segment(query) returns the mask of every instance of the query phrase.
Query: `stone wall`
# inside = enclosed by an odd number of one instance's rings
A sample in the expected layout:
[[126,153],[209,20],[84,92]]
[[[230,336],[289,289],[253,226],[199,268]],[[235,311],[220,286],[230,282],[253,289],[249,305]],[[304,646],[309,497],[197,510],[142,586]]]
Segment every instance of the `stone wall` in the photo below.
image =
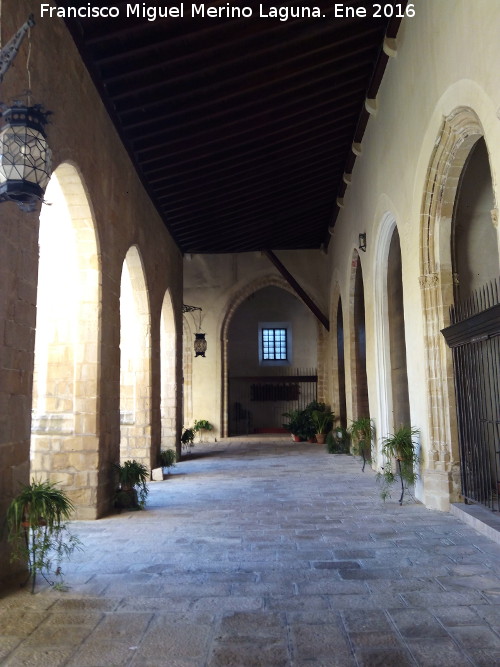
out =
[[[31,103],[40,103],[53,112],[47,129],[48,141],[53,152],[53,168],[60,173],[68,164],[77,176],[84,199],[75,201],[71,185],[67,184],[66,194],[75,210],[81,204],[88,208],[97,243],[98,287],[99,299],[87,319],[95,319],[97,330],[96,342],[82,351],[85,371],[80,378],[80,396],[85,394],[84,382],[89,380],[95,388],[94,394],[79,402],[78,414],[63,424],[72,426],[71,441],[66,441],[58,459],[50,453],[43,473],[62,483],[76,504],[80,518],[96,518],[109,510],[113,491],[112,462],[119,460],[120,438],[120,282],[123,263],[129,249],[134,246],[140,257],[149,308],[150,359],[148,395],[144,408],[150,416],[147,435],[151,443],[149,455],[152,464],[160,447],[161,431],[160,317],[166,291],[170,292],[175,332],[175,357],[180,360],[182,333],[182,261],[181,254],[154,209],[114,129],[63,22],[55,18],[40,19],[37,15],[39,3],[27,0],[2,0],[1,38],[3,46],[33,12],[37,23],[22,46],[2,85],[2,101],[7,103],[18,97],[28,85],[26,66],[29,46],[31,50],[30,69]],[[28,482],[30,475],[30,441],[37,290],[39,213],[23,213],[11,202],[0,204],[0,510],[1,517],[20,482]],[[181,428],[181,364],[176,362],[174,371],[176,430]],[[9,572],[7,548],[4,541],[0,547],[0,571]],[[34,425],[40,430],[51,425],[42,421]]]

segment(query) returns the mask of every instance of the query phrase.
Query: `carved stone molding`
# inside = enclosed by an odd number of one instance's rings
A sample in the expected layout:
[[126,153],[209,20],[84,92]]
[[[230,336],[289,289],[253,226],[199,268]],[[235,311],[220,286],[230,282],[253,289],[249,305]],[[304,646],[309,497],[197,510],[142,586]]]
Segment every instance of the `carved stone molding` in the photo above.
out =
[[426,289],[439,286],[439,274],[435,273],[423,275],[419,277],[419,282],[421,289]]
[[499,219],[499,212],[498,208],[495,208],[490,211],[491,219],[493,226],[497,229],[498,229]]

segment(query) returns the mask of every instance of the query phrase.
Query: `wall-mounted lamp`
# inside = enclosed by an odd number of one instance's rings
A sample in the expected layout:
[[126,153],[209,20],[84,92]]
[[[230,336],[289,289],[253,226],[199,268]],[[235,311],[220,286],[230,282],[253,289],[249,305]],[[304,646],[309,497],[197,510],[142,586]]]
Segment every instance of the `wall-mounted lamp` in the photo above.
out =
[[[201,332],[201,326],[202,316],[201,314],[202,308],[183,304],[183,313],[192,313],[195,311],[199,311],[198,333],[195,333],[194,348],[195,353],[195,357],[201,356],[205,358],[205,353],[207,349],[207,342],[205,338],[206,334]],[[194,314],[193,319],[194,321]]]
[[359,244],[358,246],[361,251],[366,252],[366,233],[360,233],[359,236]]
[[[0,104],[0,113],[2,121],[0,128],[0,201],[15,201],[22,210],[31,211],[35,209],[38,201],[43,199],[43,195],[51,173],[51,153],[46,140],[45,127],[50,112],[44,111],[41,105],[22,104],[16,101],[12,106]],[[30,30],[35,24],[33,14],[0,51],[0,83],[14,59],[26,34],[30,35]]]

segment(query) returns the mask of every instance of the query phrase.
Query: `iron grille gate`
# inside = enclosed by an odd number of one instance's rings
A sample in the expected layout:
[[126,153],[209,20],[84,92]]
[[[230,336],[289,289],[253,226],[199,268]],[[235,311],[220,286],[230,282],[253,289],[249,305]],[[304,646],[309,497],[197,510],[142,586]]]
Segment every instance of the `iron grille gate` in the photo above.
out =
[[283,431],[283,422],[288,420],[282,416],[284,412],[289,412],[294,409],[303,409],[312,401],[317,399],[317,372],[315,368],[301,369],[297,368],[277,369],[274,374],[250,376],[230,376],[229,381],[229,399],[231,408],[229,415],[229,433],[234,436],[256,432],[278,432]]
[[454,368],[461,470],[462,494],[466,500],[479,503],[499,512],[500,480],[500,287],[497,279],[476,292],[467,300],[451,308],[451,325],[442,331],[448,345],[452,349]]

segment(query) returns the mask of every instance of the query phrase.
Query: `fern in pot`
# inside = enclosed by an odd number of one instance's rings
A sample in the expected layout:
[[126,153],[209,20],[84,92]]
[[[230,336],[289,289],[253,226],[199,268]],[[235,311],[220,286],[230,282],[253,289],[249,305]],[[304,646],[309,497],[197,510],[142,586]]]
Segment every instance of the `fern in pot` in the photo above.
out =
[[361,417],[356,420],[352,421],[349,431],[351,439],[352,449],[354,454],[359,456],[363,459],[362,471],[364,471],[367,462],[370,463],[372,459],[372,444],[375,437],[375,427],[373,421],[370,417]]
[[159,461],[165,475],[165,469],[168,476],[171,467],[175,467],[177,459],[175,450],[171,449],[161,450],[159,457]]
[[11,502],[7,510],[8,541],[12,549],[11,561],[19,561],[27,563],[29,572],[27,582],[31,578],[31,592],[34,593],[38,574],[40,574],[53,586],[54,582],[47,580],[47,575],[62,576],[61,565],[62,560],[71,556],[74,550],[81,547],[81,541],[69,531],[67,523],[75,507],[64,491],[57,488],[54,483],[32,479],[31,483],[23,486],[18,494]]
[[405,489],[414,485],[418,477],[418,468],[420,464],[419,447],[419,429],[411,426],[403,425],[394,433],[384,438],[382,442],[382,453],[386,460],[381,472],[378,473],[378,479],[382,484],[381,496],[384,500],[390,497],[390,488],[399,480],[401,487],[401,493],[398,504],[402,505]]
[[148,494],[147,482],[149,481],[150,474],[148,468],[143,464],[135,460],[127,460],[122,464],[112,464],[118,476],[118,486],[115,493],[115,506],[119,509],[143,509],[145,505]]

